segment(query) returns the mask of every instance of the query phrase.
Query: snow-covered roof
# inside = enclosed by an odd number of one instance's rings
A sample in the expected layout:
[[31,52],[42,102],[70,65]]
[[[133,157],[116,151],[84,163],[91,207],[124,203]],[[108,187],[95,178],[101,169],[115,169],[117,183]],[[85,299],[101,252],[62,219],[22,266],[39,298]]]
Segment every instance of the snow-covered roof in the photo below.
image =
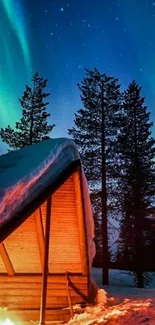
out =
[[16,214],[17,216],[22,205],[22,209],[43,191],[47,187],[53,183],[75,161],[79,161],[79,156],[76,145],[72,139],[60,138],[58,139],[51,139],[14,151],[12,151],[4,155],[0,156],[0,228]]

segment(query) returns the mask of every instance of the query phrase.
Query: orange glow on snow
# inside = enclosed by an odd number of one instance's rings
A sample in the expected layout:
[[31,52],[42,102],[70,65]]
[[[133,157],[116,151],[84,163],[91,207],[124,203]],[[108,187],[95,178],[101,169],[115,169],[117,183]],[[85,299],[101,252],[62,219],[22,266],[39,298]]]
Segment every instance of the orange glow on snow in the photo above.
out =
[[155,317],[154,305],[152,305],[151,300],[139,300],[141,299],[134,300],[126,299],[121,303],[116,305],[116,304],[112,306],[101,304],[94,306],[90,307],[86,307],[85,313],[80,315],[75,315],[74,319],[68,323],[71,325],[98,325],[96,324],[103,325],[135,325],[146,324],[153,325],[152,321]]

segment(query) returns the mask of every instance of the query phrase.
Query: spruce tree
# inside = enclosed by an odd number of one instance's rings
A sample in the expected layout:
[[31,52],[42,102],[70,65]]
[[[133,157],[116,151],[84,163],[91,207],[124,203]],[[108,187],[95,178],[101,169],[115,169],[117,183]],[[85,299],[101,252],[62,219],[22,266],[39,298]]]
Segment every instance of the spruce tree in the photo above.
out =
[[44,91],[47,85],[47,80],[39,76],[38,73],[35,73],[32,79],[32,87],[27,86],[23,94],[21,99],[19,99],[20,103],[22,107],[22,116],[19,122],[16,122],[14,130],[9,124],[5,129],[1,128],[0,132],[0,136],[3,142],[9,145],[10,149],[16,149],[24,147],[41,141],[49,138],[49,134],[52,130],[55,125],[48,125],[48,119],[50,115],[46,110],[48,104],[45,100],[50,94]]
[[154,203],[155,195],[155,172],[154,168],[155,142],[151,135],[151,130],[152,124],[150,121],[150,114],[144,104],[145,99],[141,95],[141,89],[135,81],[133,81],[125,92],[124,97],[120,132],[118,140],[121,165],[120,178],[121,176],[122,202],[122,217],[120,223],[120,234],[118,242],[118,246],[117,259],[121,264],[130,265],[135,269],[135,282],[139,287],[143,287],[145,283],[145,275],[144,268],[147,268],[150,262],[148,258],[155,235],[153,229],[152,230],[148,221],[153,218]]
[[102,280],[103,284],[108,284],[109,251],[108,244],[108,209],[107,205],[110,198],[111,178],[114,171],[114,148],[117,135],[117,127],[116,122],[120,104],[120,86],[117,79],[110,77],[105,74],[102,74],[96,69],[91,70],[85,69],[86,76],[80,84],[78,84],[81,94],[81,99],[83,106],[75,115],[75,127],[69,129],[69,133],[74,138],[79,150],[84,168],[89,184],[90,192],[93,206],[93,210],[95,218],[96,233],[96,237],[100,238],[100,233],[102,233],[102,247],[100,248],[100,240],[96,240],[97,248],[97,252],[101,251],[103,270],[103,275]]

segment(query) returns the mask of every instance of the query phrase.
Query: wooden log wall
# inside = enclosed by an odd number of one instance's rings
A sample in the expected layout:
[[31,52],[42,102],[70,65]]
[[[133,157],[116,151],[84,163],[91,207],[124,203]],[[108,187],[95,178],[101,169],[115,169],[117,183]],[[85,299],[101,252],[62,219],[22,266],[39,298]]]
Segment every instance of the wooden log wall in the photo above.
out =
[[[49,273],[53,272],[56,273],[61,272],[63,273],[67,271],[71,272],[75,272],[79,273],[82,272],[82,263],[80,250],[79,239],[79,233],[77,216],[76,209],[75,191],[73,179],[73,175],[52,195],[52,210],[51,231],[50,240],[49,263]],[[46,204],[41,206],[41,211],[43,220],[43,224],[45,228]]]
[[[41,287],[42,279],[41,275],[17,275],[13,276],[1,275],[0,278],[0,305],[4,307],[9,307],[9,311],[18,311],[16,316],[22,315],[22,320],[39,320],[39,314],[41,294]],[[66,275],[52,275],[48,277],[47,311],[46,320],[59,319],[55,318],[58,310],[61,315],[62,312],[58,309],[63,308],[68,307],[68,302],[66,280]],[[69,278],[69,283],[71,298],[72,303],[74,304],[86,301],[88,294],[88,278],[85,276],[70,275]]]
[[[47,296],[46,315],[46,320],[60,320],[69,321],[69,310],[61,310],[59,309],[68,307],[68,301],[66,279],[65,273],[68,272],[73,275],[69,275],[69,287],[72,304],[81,303],[87,300],[89,281],[87,259],[87,250],[85,238],[85,229],[83,229],[83,215],[80,191],[80,186],[78,174],[76,173],[67,180],[52,196],[52,208],[50,234],[49,270]],[[5,240],[4,245],[1,249],[3,254],[0,255],[0,306],[7,307],[12,314],[11,318],[16,316],[24,320],[31,320],[35,321],[39,320],[39,314],[41,298],[41,290],[43,262],[45,222],[46,212],[46,203],[45,203],[15,231]],[[6,260],[7,252],[9,259]],[[76,188],[76,181],[78,183]],[[11,266],[9,265],[10,260]]]
[[[78,208],[75,196],[76,194],[75,187],[75,180],[73,180],[73,175],[52,195],[52,211],[50,243],[49,262],[49,272],[58,273],[65,273],[65,271],[82,273],[83,253],[81,257],[81,249],[79,241],[80,232],[77,213],[75,208]],[[5,247],[14,269],[15,273],[41,273],[42,269],[43,257],[44,233],[46,210],[46,202],[41,207],[5,240]],[[6,269],[0,256],[0,273],[5,272]]]

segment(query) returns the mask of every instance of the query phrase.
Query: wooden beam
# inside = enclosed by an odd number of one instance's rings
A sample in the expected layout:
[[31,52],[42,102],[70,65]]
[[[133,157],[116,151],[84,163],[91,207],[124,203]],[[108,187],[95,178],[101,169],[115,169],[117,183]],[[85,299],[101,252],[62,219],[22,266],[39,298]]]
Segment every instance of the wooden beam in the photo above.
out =
[[50,196],[47,201],[46,212],[46,217],[45,232],[44,251],[44,260],[43,269],[42,288],[41,302],[40,315],[40,325],[45,325],[46,311],[47,290],[48,271],[49,250],[50,238],[50,232],[51,214],[51,196]]
[[43,222],[42,217],[41,206],[39,209],[35,211],[34,216],[36,229],[38,245],[39,247],[40,258],[42,269],[43,270],[44,253],[44,235]]
[[81,259],[82,267],[82,271],[83,275],[87,275],[89,274],[88,255],[88,251],[86,233],[85,216],[83,203],[82,198],[82,191],[81,187],[82,185],[80,173],[80,170],[79,170],[73,174],[74,188],[75,194],[76,212],[78,224],[79,236],[79,240]]
[[66,279],[67,293],[68,300],[70,311],[70,318],[72,319],[74,316],[74,312],[72,303],[71,298],[70,292],[69,283],[68,273],[66,271],[65,277],[66,275]]
[[0,243],[0,253],[5,266],[8,273],[8,274],[12,276],[13,275],[15,275],[15,271],[14,270],[10,259],[6,249],[4,243]]

